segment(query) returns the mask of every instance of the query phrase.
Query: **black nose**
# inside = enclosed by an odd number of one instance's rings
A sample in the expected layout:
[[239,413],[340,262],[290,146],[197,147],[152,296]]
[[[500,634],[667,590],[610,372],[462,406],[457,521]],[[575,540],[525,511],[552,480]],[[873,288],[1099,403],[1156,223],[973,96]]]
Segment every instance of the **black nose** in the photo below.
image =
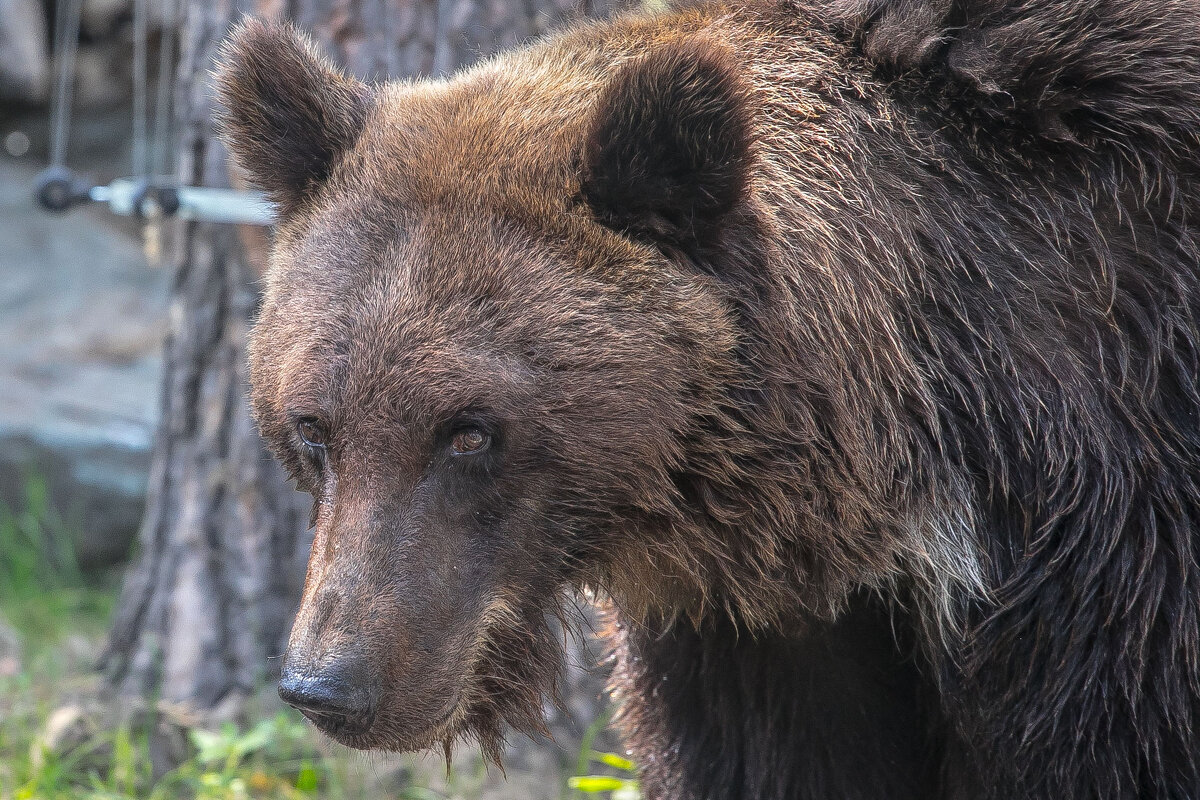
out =
[[354,678],[354,670],[347,669],[345,664],[335,663],[314,672],[286,667],[277,689],[282,700],[297,709],[326,734],[351,734],[364,732],[372,725],[374,714],[374,703],[369,689]]

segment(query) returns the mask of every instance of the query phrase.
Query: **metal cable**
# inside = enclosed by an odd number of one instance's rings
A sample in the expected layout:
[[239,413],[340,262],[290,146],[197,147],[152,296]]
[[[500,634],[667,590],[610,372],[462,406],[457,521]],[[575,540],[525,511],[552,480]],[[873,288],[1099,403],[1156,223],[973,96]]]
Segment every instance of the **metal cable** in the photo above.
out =
[[169,174],[170,144],[170,108],[172,80],[172,60],[174,45],[174,30],[176,14],[176,0],[163,0],[159,45],[158,81],[155,108],[154,141],[154,168],[157,175],[165,175]]
[[133,11],[133,129],[131,152],[132,174],[139,177],[147,177],[150,169],[147,148],[148,120],[147,97],[147,41],[148,35],[147,0],[134,0]]
[[60,0],[56,5],[55,45],[57,68],[51,117],[51,137],[50,160],[52,166],[64,166],[69,134],[76,57],[78,46],[82,6],[82,0]]

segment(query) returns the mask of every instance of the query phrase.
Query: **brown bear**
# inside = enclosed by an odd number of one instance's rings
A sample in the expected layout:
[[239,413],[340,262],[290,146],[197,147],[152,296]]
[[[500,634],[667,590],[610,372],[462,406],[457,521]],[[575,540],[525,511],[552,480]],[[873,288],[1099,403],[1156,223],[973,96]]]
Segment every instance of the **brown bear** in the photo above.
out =
[[233,34],[219,78],[227,140],[243,167],[277,202],[282,219],[251,349],[252,402],[264,437],[314,501],[315,542],[279,690],[325,732],[352,747],[412,750],[475,738],[494,755],[507,727],[536,732],[561,659],[551,620],[580,586],[606,598],[620,722],[651,798],[1061,800],[1200,797],[1200,249],[1200,4],[1186,0],[746,0],[582,25],[444,80],[367,85],[334,71],[293,29],[248,21]]

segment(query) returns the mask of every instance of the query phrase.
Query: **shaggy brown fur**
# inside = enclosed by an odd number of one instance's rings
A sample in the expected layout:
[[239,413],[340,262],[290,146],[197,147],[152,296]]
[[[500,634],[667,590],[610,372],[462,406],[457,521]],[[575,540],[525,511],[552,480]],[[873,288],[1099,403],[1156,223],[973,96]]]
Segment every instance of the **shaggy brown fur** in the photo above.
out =
[[591,586],[611,597],[616,696],[650,798],[1192,798],[1200,794],[1200,564],[1200,249],[1190,223],[1200,203],[1200,8],[1191,0],[770,0],[589,24],[443,81],[365,86],[332,72],[292,30],[250,22],[234,33],[219,80],[230,147],[285,211],[251,354],[254,408],[266,439],[315,499],[316,538],[282,690],[329,733],[354,746],[411,749],[472,735],[496,753],[504,722],[535,731],[560,655],[546,622],[570,587]]

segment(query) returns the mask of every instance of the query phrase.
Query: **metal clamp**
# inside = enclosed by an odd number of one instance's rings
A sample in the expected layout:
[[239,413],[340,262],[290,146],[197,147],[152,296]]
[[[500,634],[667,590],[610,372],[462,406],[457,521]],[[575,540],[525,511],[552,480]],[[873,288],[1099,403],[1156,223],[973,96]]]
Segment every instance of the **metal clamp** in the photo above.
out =
[[56,213],[62,213],[75,206],[91,202],[90,192],[92,188],[91,183],[83,180],[67,168],[60,166],[51,166],[38,175],[35,182],[35,196],[38,202],[44,209]]
[[276,222],[274,207],[261,193],[202,187],[177,186],[170,178],[120,178],[106,185],[92,185],[64,167],[50,167],[37,177],[35,196],[42,208],[58,213],[89,202],[106,204],[112,213],[143,218],[163,216],[193,221],[270,226]]

